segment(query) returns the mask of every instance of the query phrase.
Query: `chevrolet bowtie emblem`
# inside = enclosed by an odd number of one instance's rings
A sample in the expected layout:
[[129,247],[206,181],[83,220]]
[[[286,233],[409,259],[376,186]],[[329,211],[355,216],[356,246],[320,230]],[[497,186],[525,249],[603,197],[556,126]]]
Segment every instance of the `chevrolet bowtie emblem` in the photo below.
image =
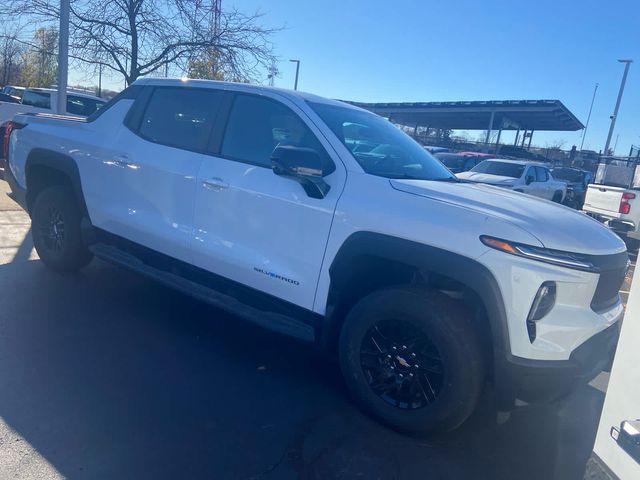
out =
[[407,361],[403,358],[398,356],[396,357],[399,364],[404,367],[409,367],[409,365]]

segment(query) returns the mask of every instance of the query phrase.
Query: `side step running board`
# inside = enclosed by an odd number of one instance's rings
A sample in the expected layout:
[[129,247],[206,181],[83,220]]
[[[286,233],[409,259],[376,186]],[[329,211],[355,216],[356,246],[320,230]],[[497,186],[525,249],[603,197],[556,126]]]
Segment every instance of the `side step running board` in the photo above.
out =
[[278,313],[262,311],[243,303],[232,297],[172,273],[155,268],[143,262],[138,258],[113,246],[101,243],[96,243],[89,248],[96,257],[113,264],[136,272],[190,296],[233,314],[237,315],[266,329],[307,341],[313,342],[315,338],[314,327],[295,319]]

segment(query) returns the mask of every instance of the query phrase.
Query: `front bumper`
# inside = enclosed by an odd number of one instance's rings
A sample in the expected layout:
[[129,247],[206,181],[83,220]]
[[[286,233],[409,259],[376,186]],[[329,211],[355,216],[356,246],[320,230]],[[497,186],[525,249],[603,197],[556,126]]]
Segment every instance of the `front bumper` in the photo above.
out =
[[[491,267],[502,294],[506,312],[505,318],[508,329],[506,349],[494,352],[494,383],[498,408],[505,410],[513,408],[515,398],[530,402],[551,401],[568,393],[579,384],[590,380],[610,363],[617,341],[617,328],[625,312],[617,294],[626,268],[627,256],[623,253],[594,257],[601,269],[600,273],[578,271],[517,257],[496,253],[486,252],[484,258]],[[555,305],[551,311],[536,323],[536,335],[532,340],[527,329],[527,319],[537,290],[546,280],[555,282],[557,290]]]
[[560,361],[552,361],[532,360],[516,357],[512,357],[506,361],[507,378],[503,393],[512,398],[517,398],[531,403],[553,401],[569,393],[581,384],[587,383],[604,370],[609,368],[613,359],[619,335],[619,321],[592,337],[574,350],[568,360]]

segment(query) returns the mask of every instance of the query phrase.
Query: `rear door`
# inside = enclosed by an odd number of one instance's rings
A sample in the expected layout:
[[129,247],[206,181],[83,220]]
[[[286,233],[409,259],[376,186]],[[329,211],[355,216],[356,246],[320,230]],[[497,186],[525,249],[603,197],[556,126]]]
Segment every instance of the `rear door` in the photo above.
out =
[[[237,93],[233,100],[223,137],[212,154],[205,157],[198,175],[195,212],[194,263],[198,266],[228,279],[311,310],[321,265],[336,205],[346,177],[346,172],[322,134],[297,105],[278,95]],[[274,174],[271,167],[271,155],[277,144],[288,144],[315,149],[325,160],[325,180],[331,187],[324,199],[310,198],[299,183]]]
[[135,110],[127,119],[116,138],[113,157],[103,161],[101,167],[101,191],[104,197],[100,207],[96,226],[160,252],[185,261],[189,259],[188,246],[192,237],[194,202],[197,177],[223,95],[217,91],[200,88],[170,87],[146,88]]

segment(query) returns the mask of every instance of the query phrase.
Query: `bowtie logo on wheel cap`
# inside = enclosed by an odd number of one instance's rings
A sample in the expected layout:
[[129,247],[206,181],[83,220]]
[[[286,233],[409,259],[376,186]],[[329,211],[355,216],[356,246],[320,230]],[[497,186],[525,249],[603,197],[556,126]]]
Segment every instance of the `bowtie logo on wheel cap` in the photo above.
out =
[[396,357],[396,358],[399,364],[403,367],[409,368],[410,366],[408,362],[403,358],[399,356]]

